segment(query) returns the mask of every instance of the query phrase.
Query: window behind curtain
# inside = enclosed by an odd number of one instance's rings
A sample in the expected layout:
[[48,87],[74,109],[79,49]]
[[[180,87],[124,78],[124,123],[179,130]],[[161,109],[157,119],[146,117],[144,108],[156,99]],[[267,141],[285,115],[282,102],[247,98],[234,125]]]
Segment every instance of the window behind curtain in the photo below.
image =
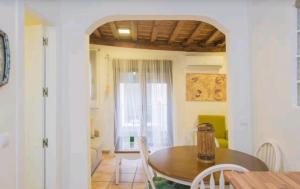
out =
[[120,96],[119,94],[120,102],[120,112],[121,122],[120,127],[119,136],[125,137],[132,136],[140,136],[141,120],[141,115],[142,117],[141,111],[142,111],[141,107],[140,88],[139,83],[135,82],[131,83],[121,83],[120,86]]
[[165,60],[127,60],[113,59],[114,80],[115,102],[115,141],[116,143],[119,137],[140,136],[146,136],[149,147],[154,148],[159,148],[173,145],[172,106],[172,62]]
[[[148,83],[147,86],[148,97],[147,100],[147,119],[146,136],[148,136],[148,142],[150,146],[157,146],[155,145],[164,146],[168,146],[168,137],[167,139],[168,133],[166,132],[172,132],[168,130],[168,110],[167,101],[168,103],[167,94],[167,84],[163,83]],[[157,144],[154,143],[158,141],[160,141],[163,143]]]
[[[154,141],[158,141],[164,138],[163,141],[169,140],[166,138],[168,130],[168,118],[167,95],[167,84],[163,83],[148,83],[147,86],[148,96],[147,100],[146,133],[148,140],[149,145],[154,145]],[[140,87],[140,83],[134,82],[130,83],[120,83],[120,105],[121,121],[120,136],[126,137],[127,136],[141,136],[141,125],[142,109]],[[160,145],[166,146],[167,144],[165,143]]]

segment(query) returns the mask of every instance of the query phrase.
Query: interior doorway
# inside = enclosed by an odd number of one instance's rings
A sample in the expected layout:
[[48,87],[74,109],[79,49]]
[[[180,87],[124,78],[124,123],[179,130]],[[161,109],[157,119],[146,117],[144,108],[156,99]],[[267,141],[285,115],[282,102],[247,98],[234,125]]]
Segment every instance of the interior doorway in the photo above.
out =
[[[115,71],[112,67],[112,62],[117,59],[122,63],[126,64],[126,60],[130,60],[134,61],[149,59],[147,60],[167,59],[172,61],[173,65],[172,73],[173,77],[173,86],[172,93],[176,96],[172,110],[174,114],[173,125],[173,130],[161,130],[157,129],[151,130],[148,135],[152,135],[153,131],[162,132],[174,132],[174,145],[191,145],[193,142],[193,134],[199,115],[222,115],[227,118],[227,99],[219,98],[212,102],[208,102],[190,101],[186,99],[186,76],[188,73],[209,75],[218,74],[227,75],[226,39],[224,33],[216,27],[203,21],[191,20],[118,20],[111,21],[97,27],[90,36],[90,49],[95,55],[90,59],[98,59],[93,61],[97,68],[98,73],[93,74],[101,77],[91,82],[91,86],[96,83],[96,87],[92,91],[97,91],[94,96],[99,97],[93,102],[98,102],[91,109],[91,115],[93,118],[93,123],[100,132],[105,142],[104,149],[113,151],[114,142],[116,142],[116,129],[125,129],[119,135],[125,135],[129,138],[130,133],[139,133],[141,126],[140,115],[133,114],[131,110],[127,115],[126,110],[140,109],[131,105],[129,101],[136,102],[139,98],[139,94],[134,93],[140,90],[135,87],[130,88],[131,85],[137,85],[137,79],[132,82],[129,82],[139,74],[138,67],[131,67],[132,71],[128,70],[120,74],[131,74],[129,78],[120,82],[120,94],[116,96],[114,88],[115,83],[113,81]],[[120,121],[119,128],[114,128],[114,121],[115,111],[113,105],[115,100],[119,100],[115,96],[119,98],[121,106],[120,112],[126,112],[120,114]],[[159,111],[156,107],[155,111],[149,111],[148,117],[146,125],[153,126],[152,117],[157,118],[157,112],[160,112],[160,116],[164,118],[164,111]],[[153,99],[153,104],[158,105],[163,109],[170,108],[165,104],[159,104],[160,101],[168,101]],[[162,125],[166,125],[167,120],[167,116],[161,122],[157,121],[156,126]],[[125,95],[123,88],[125,84],[130,86],[125,90],[131,95]],[[151,106],[152,101],[148,101],[149,104],[145,103],[143,107],[147,106]],[[227,91],[227,87],[225,87],[225,94]],[[154,96],[151,92],[149,96]]]
[[[24,121],[24,153],[25,158],[24,163],[24,189],[37,189],[56,188],[56,160],[56,115],[56,90],[55,71],[56,67],[55,52],[55,29],[50,23],[43,19],[33,12],[26,8],[24,19],[25,17],[24,28],[25,33],[24,38]],[[49,94],[51,88],[51,96]]]

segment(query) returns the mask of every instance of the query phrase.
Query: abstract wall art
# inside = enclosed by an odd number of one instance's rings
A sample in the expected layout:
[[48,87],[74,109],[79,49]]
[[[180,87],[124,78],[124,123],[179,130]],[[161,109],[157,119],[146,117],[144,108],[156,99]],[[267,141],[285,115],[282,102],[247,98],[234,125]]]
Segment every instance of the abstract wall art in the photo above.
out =
[[227,79],[225,74],[214,74],[192,73],[187,73],[186,76],[186,100],[189,101],[226,101],[226,89]]

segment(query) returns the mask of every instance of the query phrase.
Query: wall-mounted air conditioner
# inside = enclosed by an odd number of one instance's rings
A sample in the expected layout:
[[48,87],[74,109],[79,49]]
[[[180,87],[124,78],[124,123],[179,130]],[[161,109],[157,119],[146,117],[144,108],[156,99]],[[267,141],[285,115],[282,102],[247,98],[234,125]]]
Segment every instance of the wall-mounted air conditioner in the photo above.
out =
[[185,59],[185,70],[189,72],[206,73],[220,73],[221,69],[223,68],[224,62],[224,56],[220,55],[219,56],[217,55],[204,55],[200,56],[186,56]]
[[222,65],[217,65],[197,64],[198,65],[194,64],[188,65],[190,64],[186,65],[186,66],[185,70],[190,72],[205,73],[219,73],[222,67]]

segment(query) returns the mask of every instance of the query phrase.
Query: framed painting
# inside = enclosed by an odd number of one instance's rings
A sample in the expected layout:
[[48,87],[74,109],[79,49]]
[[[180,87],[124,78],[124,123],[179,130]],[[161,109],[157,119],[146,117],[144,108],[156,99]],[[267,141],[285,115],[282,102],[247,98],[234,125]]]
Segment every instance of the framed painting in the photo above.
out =
[[7,34],[0,30],[0,87],[6,84],[7,84],[9,78],[10,60],[10,56],[9,43]]
[[191,73],[187,73],[186,78],[186,97],[187,101],[226,101],[227,96],[226,92],[227,88],[226,86],[227,82],[225,74],[209,74]]

